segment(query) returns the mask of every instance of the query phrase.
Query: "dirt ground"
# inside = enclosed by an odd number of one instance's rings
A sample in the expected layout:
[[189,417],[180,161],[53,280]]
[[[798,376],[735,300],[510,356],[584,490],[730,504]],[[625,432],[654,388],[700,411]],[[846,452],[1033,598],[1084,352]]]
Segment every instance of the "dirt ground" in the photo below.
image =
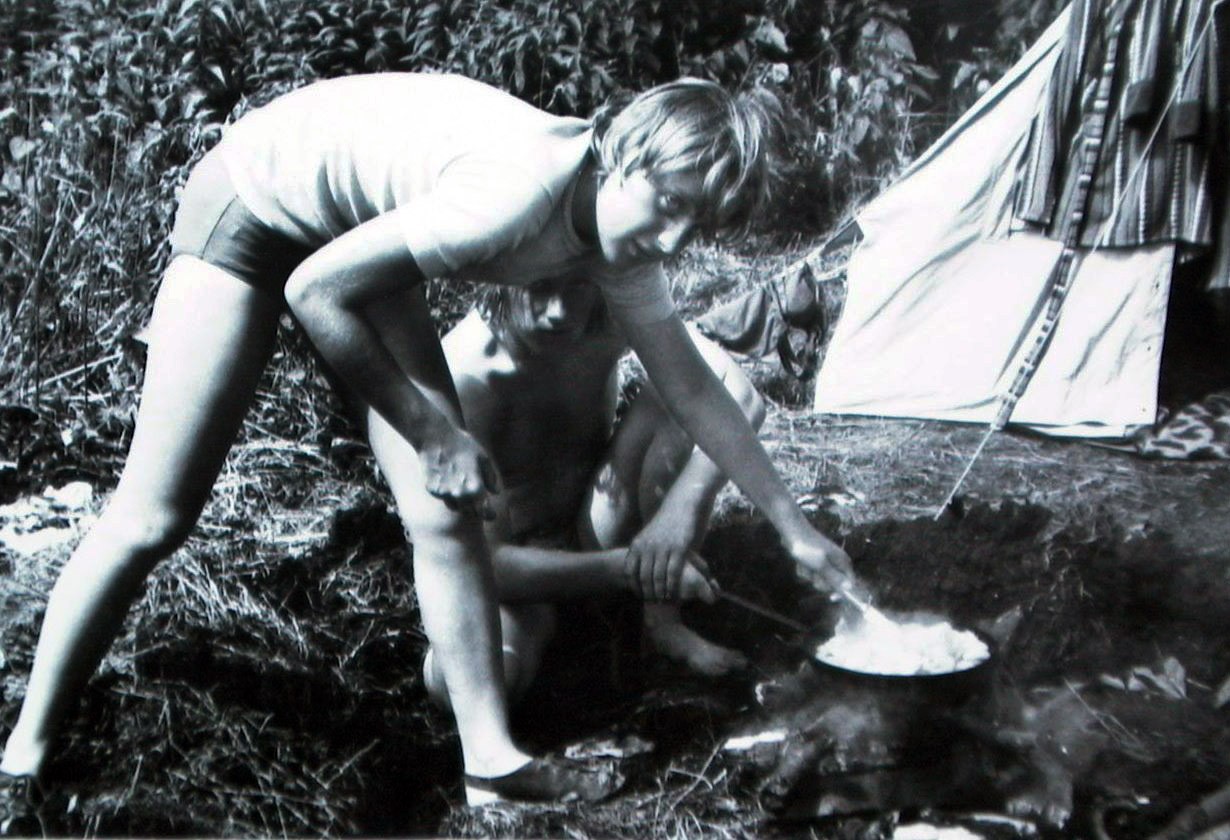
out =
[[[729,606],[690,608],[690,621],[711,637],[748,652],[754,664],[746,678],[707,688],[655,665],[639,676],[635,703],[606,718],[603,700],[561,680],[542,718],[591,720],[572,734],[608,730],[652,742],[657,756],[632,775],[632,792],[614,809],[633,807],[659,829],[686,831],[659,811],[672,802],[708,834],[889,838],[912,818],[968,829],[977,836],[1148,837],[1178,808],[1230,779],[1230,735],[1216,693],[1230,674],[1230,627],[1224,606],[1230,590],[1225,489],[1230,465],[1150,462],[1083,444],[1001,433],[990,442],[968,478],[959,501],[960,515],[933,516],[981,437],[981,429],[912,421],[817,418],[805,411],[778,410],[765,434],[800,497],[815,504],[817,521],[841,537],[885,609],[936,614],[991,632],[999,641],[995,674],[977,700],[861,693],[810,666],[799,643],[812,644],[832,622],[832,608],[793,584],[767,529],[736,505],[706,545],[707,557],[727,587],[818,627],[815,637],[801,638]],[[499,828],[555,834],[577,826],[566,819],[499,823],[459,811],[444,822],[449,830],[472,835]],[[727,735],[784,732],[786,736],[744,752],[723,749]],[[686,793],[664,798],[663,774],[691,778]],[[902,745],[902,731],[916,736],[930,726],[940,737],[912,750]],[[605,834],[612,826],[591,815],[579,825],[584,833]],[[859,719],[857,738],[838,719],[843,708]],[[933,716],[958,718],[935,730]]]
[[[773,408],[763,436],[791,489],[824,529],[844,543],[885,609],[938,614],[988,633],[997,642],[995,666],[979,685],[917,695],[850,685],[809,663],[808,652],[836,618],[833,606],[797,583],[771,533],[734,493],[725,494],[704,553],[724,587],[817,629],[798,635],[728,604],[688,606],[686,619],[705,635],[748,653],[753,666],[734,677],[710,681],[644,651],[634,604],[570,605],[539,685],[517,714],[518,733],[532,748],[619,760],[629,783],[617,798],[600,806],[462,808],[457,750],[448,717],[426,705],[417,671],[423,647],[398,522],[372,480],[366,455],[336,443],[327,451],[256,436],[238,447],[195,539],[151,580],[142,605],[97,679],[53,774],[60,790],[51,807],[60,833],[158,836],[361,835],[712,837],[904,837],[908,823],[959,826],[981,837],[1149,837],[1182,805],[1230,780],[1230,733],[1224,701],[1230,669],[1230,464],[1148,461],[1094,446],[1011,433],[994,436],[971,471],[954,509],[935,519],[936,511],[983,435],[979,428],[913,421],[816,417],[804,408]],[[68,548],[28,558],[2,554],[0,669],[5,730],[15,716],[46,591]],[[764,737],[748,749],[731,746],[737,736]]]

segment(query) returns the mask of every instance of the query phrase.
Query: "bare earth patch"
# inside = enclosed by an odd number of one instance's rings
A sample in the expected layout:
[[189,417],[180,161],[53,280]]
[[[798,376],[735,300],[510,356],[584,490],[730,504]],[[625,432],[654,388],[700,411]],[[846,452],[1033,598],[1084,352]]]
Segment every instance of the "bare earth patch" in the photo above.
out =
[[[729,605],[687,607],[687,620],[713,640],[743,650],[753,662],[749,671],[717,682],[693,676],[642,651],[634,604],[571,605],[542,681],[517,716],[518,731],[533,748],[620,758],[630,783],[615,800],[593,808],[461,807],[457,748],[448,718],[427,706],[418,671],[423,647],[400,528],[361,448],[333,438],[324,445],[273,438],[253,429],[235,451],[196,537],[154,576],[126,631],[89,690],[83,710],[50,774],[59,788],[48,809],[64,834],[221,836],[368,835],[715,837],[780,836],[891,837],[903,821],[958,825],[987,837],[1070,836],[1147,837],[1183,804],[1230,779],[1227,709],[1216,702],[1230,670],[1230,631],[1226,615],[1230,465],[1151,462],[1082,444],[1001,433],[987,447],[961,492],[961,515],[933,516],[982,434],[978,428],[909,421],[816,417],[801,409],[776,408],[764,432],[770,452],[823,529],[841,538],[886,608],[937,613],[997,635],[995,678],[967,693],[907,702],[852,689],[808,663],[808,652],[837,618],[833,606],[796,583],[771,533],[734,493],[726,493],[705,552],[722,585],[816,629],[799,636]],[[43,603],[67,547],[34,555],[0,554],[0,680],[5,730],[16,715]]]

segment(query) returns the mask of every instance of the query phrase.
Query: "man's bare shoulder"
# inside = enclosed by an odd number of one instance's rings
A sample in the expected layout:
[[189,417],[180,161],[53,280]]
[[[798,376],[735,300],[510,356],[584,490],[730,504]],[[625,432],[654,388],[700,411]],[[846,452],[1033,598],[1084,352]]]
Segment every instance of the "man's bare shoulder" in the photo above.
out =
[[515,367],[515,363],[507,348],[503,345],[477,310],[472,310],[441,340],[449,365],[455,379],[462,374],[482,378],[488,373],[511,372]]

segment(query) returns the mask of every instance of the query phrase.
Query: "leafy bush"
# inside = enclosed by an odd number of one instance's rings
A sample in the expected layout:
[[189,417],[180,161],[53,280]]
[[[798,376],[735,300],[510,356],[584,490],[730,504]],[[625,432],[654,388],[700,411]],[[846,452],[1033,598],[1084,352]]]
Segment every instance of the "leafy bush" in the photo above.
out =
[[177,170],[201,144],[201,128],[182,101],[192,87],[168,65],[176,34],[157,9],[125,9],[125,26],[91,2],[65,2],[40,21],[49,26],[5,46],[4,63],[11,71],[0,89],[0,131],[6,159],[0,183],[0,204],[6,221],[0,243],[0,287],[6,305],[0,315],[0,381],[6,390],[36,386],[41,371],[69,369],[98,357],[92,336],[110,337],[130,326],[148,301],[161,260]]
[[789,180],[795,187],[789,205],[792,218],[802,219],[811,230],[821,228],[874,190],[908,162],[915,150],[917,105],[929,101],[937,73],[918,61],[906,26],[910,20],[900,4],[878,1],[858,4],[786,2],[780,19],[784,26],[785,61],[770,66],[768,78],[784,92],[795,120],[795,134],[791,147],[798,174]]
[[[281,92],[319,77],[390,70],[454,71],[497,85],[557,113],[586,114],[616,91],[641,89],[682,74],[709,77],[733,88],[759,83],[777,91],[790,112],[790,191],[767,225],[781,233],[814,235],[884,183],[978,86],[1007,64],[1056,11],[1057,0],[1001,0],[992,7],[947,0],[915,9],[904,0],[333,0],[30,0],[0,7],[0,402],[44,408],[87,429],[130,427],[139,368],[125,341],[143,322],[167,254],[166,237],[188,165],[216,140],[222,123]],[[434,289],[431,298],[446,322],[469,303],[456,289]]]

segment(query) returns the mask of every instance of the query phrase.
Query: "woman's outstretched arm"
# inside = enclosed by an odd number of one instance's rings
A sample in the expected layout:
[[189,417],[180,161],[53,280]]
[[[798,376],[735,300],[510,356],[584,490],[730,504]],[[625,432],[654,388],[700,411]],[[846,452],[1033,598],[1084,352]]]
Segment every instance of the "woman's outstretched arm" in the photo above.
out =
[[792,498],[744,414],[698,352],[679,317],[675,315],[650,324],[624,323],[623,328],[667,410],[700,448],[716,463],[723,473],[740,488],[776,529],[785,547],[798,564],[799,573],[824,589],[840,590],[858,586],[847,553],[813,527]]

